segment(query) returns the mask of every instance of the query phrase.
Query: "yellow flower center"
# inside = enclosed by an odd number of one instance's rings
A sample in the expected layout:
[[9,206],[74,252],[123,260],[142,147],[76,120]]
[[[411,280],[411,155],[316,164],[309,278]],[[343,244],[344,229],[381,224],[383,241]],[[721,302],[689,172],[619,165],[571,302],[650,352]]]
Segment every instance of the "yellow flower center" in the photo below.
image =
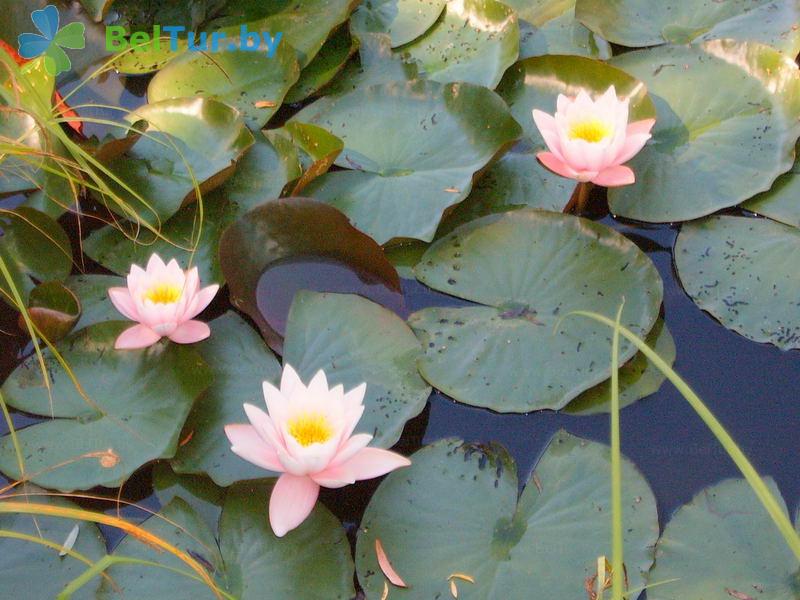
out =
[[179,300],[181,296],[182,292],[181,288],[175,285],[162,283],[152,287],[144,294],[144,298],[147,299],[156,304],[170,304]]
[[333,428],[325,415],[318,413],[302,413],[292,418],[288,423],[288,429],[289,433],[301,446],[306,447],[316,443],[324,443],[328,441],[332,438],[334,433]]
[[573,123],[570,127],[568,135],[572,139],[581,139],[591,143],[595,143],[599,142],[612,134],[613,128],[610,124],[597,118],[591,118],[586,120]]

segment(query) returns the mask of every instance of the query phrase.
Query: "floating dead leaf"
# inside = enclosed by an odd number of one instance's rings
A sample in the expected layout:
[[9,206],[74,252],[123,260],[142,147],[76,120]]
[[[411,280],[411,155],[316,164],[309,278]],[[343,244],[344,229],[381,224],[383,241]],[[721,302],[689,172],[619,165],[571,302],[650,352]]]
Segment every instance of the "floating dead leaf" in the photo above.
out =
[[455,580],[450,580],[450,592],[453,598],[457,599],[458,597],[458,589],[455,583]]
[[456,580],[459,580],[474,584],[475,580],[473,576],[463,573],[453,573],[447,577],[450,584],[450,591],[453,598],[458,598],[458,588],[456,584]]
[[732,597],[738,600],[753,600],[755,599],[751,596],[742,592],[728,588],[725,588],[725,592]]
[[255,108],[273,108],[277,106],[277,103],[272,101],[262,100],[254,103]]
[[408,587],[404,581],[395,570],[388,558],[379,539],[376,537],[375,544],[375,550],[379,566],[386,577],[393,585],[404,588]]
[[76,523],[67,536],[65,540],[59,553],[59,557],[64,557],[71,551],[75,544],[79,533],[79,524]]
[[445,188],[444,191],[450,193],[460,193],[460,191],[458,188],[452,187],[448,187],[450,188]]
[[543,489],[542,486],[541,481],[537,474],[533,474],[533,481],[539,493],[542,493]]
[[[612,574],[613,570],[612,566],[605,556],[599,556],[597,559],[597,571],[593,576],[585,578],[584,585],[589,600],[596,600],[600,595],[600,590],[604,591],[611,589],[613,582]],[[624,585],[625,590],[628,590],[629,583],[627,573],[627,568],[623,563]],[[598,581],[602,583],[597,586]]]
[[182,447],[189,443],[193,437],[194,433],[194,430],[193,430],[189,432],[189,433],[184,439],[179,442],[179,446]]
[[384,580],[384,585],[383,592],[381,596],[381,600],[387,600],[389,594],[389,590],[388,583]]

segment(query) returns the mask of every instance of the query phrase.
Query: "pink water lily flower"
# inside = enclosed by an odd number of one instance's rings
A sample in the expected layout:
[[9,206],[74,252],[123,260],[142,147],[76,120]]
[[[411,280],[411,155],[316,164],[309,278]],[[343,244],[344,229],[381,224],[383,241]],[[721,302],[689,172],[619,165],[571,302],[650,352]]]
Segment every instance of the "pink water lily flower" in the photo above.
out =
[[390,451],[367,446],[372,439],[371,435],[363,433],[352,434],[364,411],[363,401],[367,385],[363,384],[345,393],[342,384],[329,389],[325,373],[321,369],[306,387],[292,367],[285,365],[279,389],[267,382],[262,384],[268,413],[250,404],[243,405],[250,424],[231,424],[224,428],[235,454],[259,467],[281,474],[272,491],[269,506],[269,519],[273,531],[279,538],[298,526],[309,516],[317,500],[320,487],[339,488],[360,480],[371,479],[411,464],[407,458]]
[[121,332],[115,343],[115,349],[137,349],[151,346],[165,336],[175,342],[183,344],[195,343],[209,337],[210,329],[207,324],[194,319],[214,298],[219,288],[216,284],[201,289],[197,267],[184,272],[173,258],[167,265],[157,254],[152,254],[145,270],[133,264],[127,279],[127,287],[115,287],[108,290],[109,297],[118,311],[128,318],[139,323]]
[[559,94],[556,115],[550,115],[540,110],[533,110],[533,118],[549,150],[537,153],[537,157],[544,166],[558,174],[582,182],[588,182],[607,187],[627,185],[636,181],[633,171],[623,164],[637,154],[651,137],[650,131],[655,123],[655,119],[647,119],[628,124],[629,110],[629,99],[619,100],[613,85],[595,102],[582,90],[575,99]]

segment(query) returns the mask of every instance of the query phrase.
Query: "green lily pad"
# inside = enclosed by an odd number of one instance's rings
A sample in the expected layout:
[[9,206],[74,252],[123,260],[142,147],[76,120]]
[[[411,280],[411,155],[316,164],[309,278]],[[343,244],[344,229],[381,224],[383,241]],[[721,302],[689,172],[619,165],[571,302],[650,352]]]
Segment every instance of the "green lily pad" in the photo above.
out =
[[385,448],[393,446],[399,439],[406,422],[420,414],[432,390],[418,374],[416,364],[421,354],[419,342],[403,320],[390,311],[362,297],[348,294],[332,294],[301,291],[296,294],[289,315],[284,352],[284,363],[293,366],[304,380],[308,381],[320,369],[324,369],[330,385],[343,384],[346,389],[351,389],[364,382],[368,385],[364,402],[366,409],[356,431],[374,435],[372,445]]
[[3,160],[0,164],[0,196],[33,189],[37,187],[36,183],[39,168],[43,161],[40,154],[47,151],[48,142],[34,116],[22,110],[8,106],[0,106],[0,136],[4,141],[4,145],[14,148],[17,153],[27,152],[23,155],[17,157],[12,153],[4,152]]
[[255,143],[239,162],[235,177],[228,180],[218,189],[202,198],[202,213],[199,201],[183,207],[161,227],[158,234],[144,230],[134,239],[112,226],[102,228],[91,234],[84,243],[84,252],[109,270],[125,275],[132,264],[145,264],[154,251],[165,257],[176,257],[180,262],[197,266],[202,281],[223,283],[219,260],[219,240],[225,228],[253,207],[264,201],[278,197],[286,184],[302,175],[297,152],[291,141],[273,132],[255,132]]
[[575,18],[575,0],[506,0],[506,4],[516,11],[520,22],[520,59],[544,55],[578,55],[604,59],[611,58],[611,48],[607,41],[594,33]]
[[[411,315],[409,323],[421,339],[426,354],[419,362],[420,373],[430,384],[458,401],[507,413],[562,408],[573,398],[610,377],[610,330],[582,317],[561,318],[576,310],[589,310],[613,317],[624,299],[623,323],[642,337],[654,326],[662,299],[662,282],[650,259],[628,239],[604,225],[573,216],[530,209],[522,209],[485,217],[460,227],[432,245],[416,268],[417,279],[435,289],[479,304],[475,306],[426,308]],[[634,356],[636,348],[625,342],[619,350],[622,362]]]
[[800,162],[796,161],[791,170],[777,178],[770,190],[756,196],[741,206],[745,209],[791,226],[800,227]]
[[152,473],[153,490],[161,505],[166,506],[176,498],[183,500],[201,517],[204,523],[210,527],[214,527],[218,520],[220,515],[225,496],[225,490],[213,483],[211,479],[196,474],[188,475],[176,474],[167,462],[158,462],[154,467]]
[[727,327],[754,341],[774,344],[784,350],[800,348],[800,320],[795,309],[800,289],[796,267],[800,258],[800,229],[764,219],[724,216],[717,216],[684,225],[676,241],[674,253],[675,262],[682,285],[698,306],[712,315]]
[[[176,498],[158,514],[145,522],[144,528],[197,557],[214,569],[213,575],[218,585],[236,598],[247,600],[263,598],[267,589],[271,600],[296,600],[300,589],[305,600],[350,600],[355,594],[353,587],[353,565],[346,536],[340,524],[328,510],[319,504],[303,524],[282,538],[276,538],[269,528],[267,516],[267,501],[272,485],[268,480],[237,485],[228,490],[217,530],[218,544],[213,532],[182,498]],[[164,569],[155,569],[149,566],[121,565],[110,568],[108,573],[126,596],[133,598],[170,598],[174,600],[214,599],[214,594],[202,583]],[[129,535],[116,547],[114,554],[152,561],[186,571],[186,565],[170,555],[155,552]],[[100,598],[114,598],[118,595],[105,580]]]
[[[163,257],[174,257],[186,267],[192,259],[192,265],[197,266],[201,281],[208,283],[224,283],[217,256],[219,240],[223,230],[236,219],[235,207],[217,192],[204,196],[202,219],[202,229],[200,229],[199,206],[195,203],[181,209],[161,227],[158,234],[142,231],[134,241],[113,226],[106,226],[94,232],[84,242],[84,250],[88,256],[113,272],[124,275],[129,272],[131,264],[144,265],[154,252]],[[196,244],[196,252],[192,251]]]
[[437,235],[448,233],[457,227],[480,217],[524,207],[537,208],[557,212],[561,212],[568,202],[575,187],[575,182],[560,176],[543,167],[537,159],[534,152],[526,148],[524,143],[514,147],[488,168],[474,186],[468,198],[451,209],[440,224]]
[[94,20],[98,22],[102,21],[114,1],[115,0],[80,0],[85,9]]
[[[749,599],[790,600],[798,597],[798,562],[761,504],[745,480],[731,479],[705,489],[695,496],[692,502],[680,508],[668,523],[656,549],[656,563],[648,578],[653,582],[668,582],[648,590],[648,598],[654,600],[684,600],[688,598],[711,600]],[[786,512],[780,492],[772,479],[766,479],[767,484]]]
[[290,103],[299,102],[313,95],[334,79],[344,67],[350,57],[357,48],[357,40],[351,37],[348,27],[342,26],[330,37],[317,55],[301,73],[299,79],[286,95],[285,102]]
[[237,481],[264,478],[266,472],[233,454],[230,449],[230,443],[224,433],[224,425],[243,421],[244,416],[242,405],[246,402],[260,407],[263,403],[262,381],[276,383],[280,380],[281,366],[260,337],[249,325],[233,312],[229,312],[210,323],[215,334],[198,346],[198,351],[209,366],[215,381],[196,403],[185,424],[183,437],[189,440],[179,448],[171,463],[177,473],[206,473],[218,485],[227,486]]
[[[644,81],[657,107],[658,114],[651,142],[629,162],[638,179],[633,185],[609,189],[609,204],[613,214],[648,222],[670,222],[694,219],[740,203],[760,192],[768,190],[777,176],[790,169],[794,161],[794,147],[800,133],[800,78],[797,67],[792,61],[771,48],[757,44],[714,41],[698,46],[662,47],[628,53],[615,58],[612,63]],[[705,90],[702,103],[696,102],[699,88]]]
[[238,36],[243,23],[247,25],[249,31],[269,32],[274,35],[278,32],[283,32],[281,44],[290,44],[297,53],[301,68],[305,68],[318,53],[333,30],[347,20],[356,2],[355,0],[304,0],[300,2],[264,2],[260,0],[230,0],[225,9],[226,14],[210,23],[209,29],[220,29],[230,35]]
[[[451,580],[460,597],[517,600],[533,598],[585,598],[584,580],[596,573],[597,557],[611,554],[610,460],[608,447],[560,432],[555,434],[519,499],[516,466],[502,446],[467,444],[455,439],[442,440],[413,454],[411,467],[391,474],[380,485],[367,508],[359,532],[356,551],[357,575],[369,598],[378,598],[385,583],[376,559],[375,543],[379,540],[393,566],[409,587],[402,589],[390,586],[392,598],[451,598]],[[627,459],[622,462],[625,557],[630,589],[640,587],[654,557],[652,548],[659,534],[655,499],[645,479]],[[474,578],[474,584],[452,575],[463,574]]]
[[397,81],[409,81],[418,78],[419,70],[414,61],[404,59],[401,53],[392,52],[391,41],[388,35],[372,33],[361,33],[359,37],[359,48],[358,61],[350,61],[341,72],[325,89],[325,95],[329,96],[342,94],[373,85]]
[[[667,377],[640,352],[620,368],[619,386],[620,396],[620,407],[623,408],[658,391]],[[570,414],[587,415],[610,412],[610,381],[606,381],[584,392],[566,406],[564,411]],[[674,341],[663,320],[659,319],[644,340],[662,359],[671,365],[675,362],[676,350]]]
[[163,101],[143,106],[128,117],[133,122],[143,119],[148,122],[147,135],[143,135],[126,154],[108,162],[106,166],[131,189],[138,194],[138,198],[115,183],[110,185],[130,206],[124,210],[110,199],[106,200],[108,207],[131,220],[140,220],[158,227],[182,207],[196,199],[196,185],[204,194],[220,186],[234,171],[236,163],[254,143],[254,137],[247,128],[236,110],[218,101],[205,98],[189,98]]
[[577,0],[576,12],[578,19],[590,29],[612,42],[629,47],[653,46],[666,43],[685,44],[698,40],[725,39],[759,42],[770,45],[784,52],[793,59],[800,51],[800,33],[792,26],[800,20],[800,8],[795,0],[736,0],[721,2],[698,2],[694,0],[666,0],[656,3],[645,0]]
[[457,81],[471,83],[492,88],[496,87],[506,70],[519,58],[519,29],[516,14],[511,8],[495,0],[449,0],[441,18],[426,34],[401,49],[402,53],[418,63],[428,79],[444,83]]
[[371,239],[351,226],[344,215],[330,206],[306,198],[286,198],[264,203],[243,216],[226,230],[220,243],[220,260],[223,273],[229,287],[231,304],[254,320],[269,345],[280,352],[282,345],[281,336],[269,325],[258,307],[257,296],[258,284],[265,269],[279,261],[295,257],[310,257],[329,258],[345,263],[364,275],[384,284],[390,289],[399,290],[399,279],[394,269],[386,259],[381,248]]
[[[465,199],[471,189],[473,176],[521,132],[500,98],[488,89],[464,83],[444,85],[428,81],[396,82],[359,89],[341,96],[322,98],[299,113],[294,119],[323,127],[344,141],[345,147],[335,164],[352,170],[327,173],[314,181],[306,190],[306,194],[329,203],[343,211],[357,227],[381,243],[397,238],[409,237],[427,241],[432,240],[444,209]],[[386,127],[387,119],[391,119],[392,127]]]
[[148,88],[148,99],[151,103],[175,98],[202,97],[211,98],[225,103],[239,110],[250,127],[256,129],[263,127],[281,105],[286,94],[297,81],[300,74],[299,65],[293,49],[288,44],[279,44],[274,56],[270,57],[265,53],[239,49],[211,53],[203,52],[188,52],[171,61],[155,75]]
[[[38,285],[31,292],[29,296],[27,310],[29,317],[45,338],[52,343],[62,339],[72,330],[79,320],[81,313],[80,303],[75,294],[59,281],[49,281]],[[18,320],[21,329],[25,330],[27,326],[21,314]]]
[[[209,386],[211,379],[208,367],[194,349],[162,341],[148,349],[136,351],[116,351],[113,347],[116,338],[131,323],[109,322],[84,328],[59,343],[59,351],[81,385],[88,399],[81,396],[63,367],[47,349],[43,354],[52,385],[52,401],[45,386],[36,356],[26,359],[5,381],[2,390],[6,403],[19,410],[44,417],[44,421],[19,430],[17,436],[26,460],[26,469],[33,482],[46,487],[66,491],[89,489],[96,486],[117,487],[139,467],[152,460],[172,456],[176,449],[181,428],[195,398]],[[20,477],[13,445],[8,435],[0,438],[0,470],[14,478]]]
[[108,295],[108,289],[112,287],[127,287],[127,283],[124,278],[115,276],[88,274],[69,276],[63,284],[79,299],[82,311],[79,320],[74,329],[78,330],[97,323],[118,320],[122,318],[119,312],[112,304]]
[[[43,213],[28,207],[20,206],[12,211],[0,209],[0,258],[9,271],[12,280],[23,301],[27,302],[28,296],[35,286],[35,281],[56,281],[66,279],[72,267],[72,251],[68,236],[57,222]],[[11,295],[11,289],[5,277],[0,274],[0,297],[9,302],[7,294]]]
[[365,0],[353,14],[351,20],[351,26],[353,30],[359,37],[365,33],[382,33],[390,37],[392,47],[397,47],[409,43],[422,35],[432,27],[439,18],[447,4],[447,0]]
[[[0,536],[0,555],[4,557],[0,565],[0,594],[6,598],[55,598],[69,582],[83,573],[89,566],[78,557],[91,562],[101,559],[106,553],[105,541],[97,527],[93,523],[46,516],[4,513],[0,515],[0,530],[30,537],[52,543],[56,547],[50,547],[26,540]],[[33,486],[27,486],[6,500],[16,502],[27,502],[65,508],[78,508],[74,504],[62,498],[52,496]],[[93,600],[100,581],[90,583],[73,595],[74,600]],[[74,554],[60,557],[59,553],[71,531],[76,524],[79,528],[77,537],[71,549]]]
[[300,175],[288,195],[295,196],[299,195],[309,183],[329,170],[343,149],[343,141],[319,126],[294,121],[286,124],[283,130],[294,146],[300,165]]

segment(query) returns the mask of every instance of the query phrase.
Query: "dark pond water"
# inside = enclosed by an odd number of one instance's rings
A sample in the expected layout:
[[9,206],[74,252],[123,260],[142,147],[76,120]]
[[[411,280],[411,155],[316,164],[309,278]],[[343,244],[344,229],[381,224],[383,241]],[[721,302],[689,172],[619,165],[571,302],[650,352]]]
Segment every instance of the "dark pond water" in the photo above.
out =
[[[602,220],[631,238],[649,255],[659,269],[665,285],[664,316],[677,344],[676,369],[694,388],[731,433],[762,474],[774,476],[793,512],[800,498],[800,455],[797,433],[800,429],[800,352],[782,352],[776,348],[751,342],[719,325],[713,318],[699,310],[682,290],[674,274],[671,251],[678,229],[669,226],[647,227],[628,225],[605,216]],[[738,475],[737,469],[681,396],[667,383],[658,393],[622,411],[622,445],[624,453],[642,470],[657,496],[662,524],[676,508],[691,499],[697,491],[724,478]],[[458,404],[435,392],[423,414],[408,424],[399,449],[409,454],[422,445],[450,435],[477,442],[496,441],[506,445],[518,463],[521,481],[525,481],[552,434],[561,427],[576,435],[608,442],[608,416],[578,417],[549,412],[520,415],[503,415]],[[279,332],[285,329],[285,316],[296,289],[361,293],[404,316],[427,306],[460,305],[464,302],[431,290],[414,280],[403,280],[403,297],[365,281],[338,263],[309,259],[276,265],[265,278],[272,292],[260,307]],[[324,492],[322,499],[344,522],[352,534],[377,482],[366,482],[345,490]],[[98,85],[85,87],[75,99],[133,106],[142,102],[143,79],[123,84],[119,79],[109,78]],[[16,324],[16,315],[0,302],[0,380],[4,379],[25,351],[26,342]],[[150,469],[144,469],[125,486],[123,497],[152,509],[159,505],[151,494]],[[110,547],[120,539],[117,532],[106,530]],[[32,421],[23,415],[13,416],[18,428]],[[123,509],[124,516],[144,518],[136,509]],[[224,300],[212,307],[215,313],[225,310]],[[67,216],[63,224],[74,233],[74,225]],[[99,503],[89,503],[93,508],[115,510]],[[0,422],[0,433],[6,433],[5,424]]]

